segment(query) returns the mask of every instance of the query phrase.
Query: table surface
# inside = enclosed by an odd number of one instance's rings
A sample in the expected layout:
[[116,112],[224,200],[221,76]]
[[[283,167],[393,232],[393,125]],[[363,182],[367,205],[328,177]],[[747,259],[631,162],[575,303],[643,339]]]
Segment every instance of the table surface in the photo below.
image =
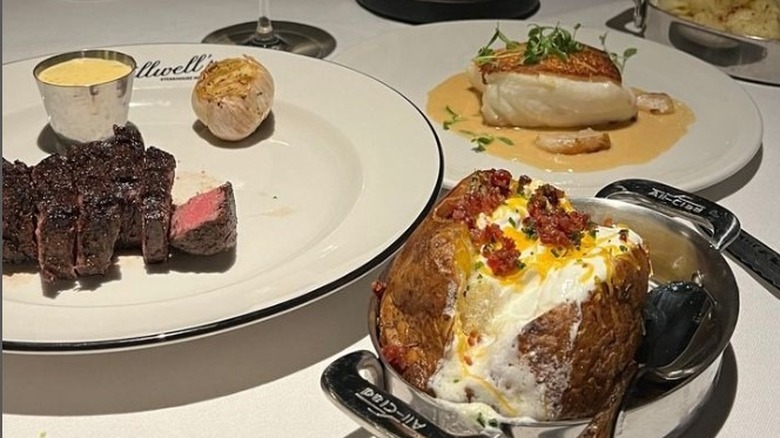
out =
[[[115,437],[308,436],[361,437],[369,435],[328,401],[318,386],[322,370],[338,356],[360,349],[371,349],[364,324],[370,284],[376,270],[337,293],[279,317],[236,330],[186,342],[141,350],[68,356],[3,355],[3,435],[11,437]],[[254,19],[258,3],[247,0],[12,0],[2,2],[3,63],[77,48],[155,42],[197,42],[217,28]],[[780,437],[780,396],[773,383],[780,364],[775,358],[780,349],[773,336],[780,331],[780,291],[770,289],[730,260],[741,292],[741,314],[731,345],[724,356],[721,382],[716,389],[717,396],[699,417],[690,436],[757,437]],[[780,248],[780,198],[772,193],[780,183],[780,88],[738,81],[756,102],[764,119],[763,145],[751,162],[733,177],[698,193],[736,212],[745,229],[774,248]],[[410,25],[379,18],[359,6],[354,0],[278,0],[272,3],[272,16],[279,20],[304,22],[326,29],[338,40],[335,55],[363,39]],[[633,2],[579,1],[576,12],[566,0],[543,0],[533,19],[603,26],[607,20],[630,8]]]

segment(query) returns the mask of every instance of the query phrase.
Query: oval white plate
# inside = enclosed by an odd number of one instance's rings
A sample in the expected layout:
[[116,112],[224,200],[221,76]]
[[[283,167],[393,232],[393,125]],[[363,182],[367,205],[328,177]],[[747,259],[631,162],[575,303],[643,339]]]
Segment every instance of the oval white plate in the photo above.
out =
[[[118,256],[117,269],[105,277],[84,280],[57,292],[44,288],[35,269],[14,273],[3,267],[3,346],[5,351],[76,351],[135,347],[207,334],[274,316],[332,292],[354,280],[390,256],[432,206],[441,187],[443,168],[440,145],[431,125],[406,98],[372,78],[336,64],[277,51],[217,45],[179,44],[127,46],[116,48],[133,56],[138,64],[129,119],[141,132],[147,146],[153,145],[173,153],[178,160],[174,196],[228,180],[234,184],[238,215],[238,244],[235,252],[213,257],[176,256],[160,269],[147,272],[139,254]],[[208,61],[244,54],[252,54],[268,67],[276,82],[276,99],[271,116],[248,141],[232,144],[216,141],[197,120],[190,107],[190,94],[198,73]],[[20,159],[31,166],[44,157],[51,135],[31,72],[38,59],[3,65],[3,156],[10,160]]]
[[[732,79],[714,67],[696,58],[660,44],[610,30],[605,41],[609,50],[620,54],[628,47],[638,48],[637,54],[628,60],[624,74],[624,84],[652,91],[666,92],[690,106],[697,119],[686,135],[668,151],[647,163],[585,173],[546,172],[531,166],[472,151],[473,145],[465,138],[455,133],[443,130],[439,123],[433,122],[444,148],[445,162],[445,186],[450,187],[474,170],[480,168],[508,168],[514,175],[529,174],[565,188],[571,196],[593,196],[599,189],[616,180],[629,177],[657,180],[685,190],[695,191],[724,180],[747,164],[760,147],[762,136],[762,122],[757,108],[747,93]],[[410,27],[384,34],[347,49],[335,57],[334,61],[374,76],[403,93],[421,108],[425,108],[428,92],[445,79],[464,70],[469,61],[494,33],[497,23],[494,19],[440,23]],[[513,39],[524,40],[531,22],[521,21],[499,21],[500,29]],[[577,31],[577,39],[595,47],[602,47],[598,37],[608,30],[582,27]]]

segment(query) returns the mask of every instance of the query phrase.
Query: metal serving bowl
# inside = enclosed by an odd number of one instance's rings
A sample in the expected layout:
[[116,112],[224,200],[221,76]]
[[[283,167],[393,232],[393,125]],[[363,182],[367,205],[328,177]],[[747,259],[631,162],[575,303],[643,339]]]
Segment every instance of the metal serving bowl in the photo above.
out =
[[634,24],[643,31],[645,38],[665,44],[695,56],[716,66],[729,75],[739,78],[772,84],[780,85],[780,40],[736,35],[707,27],[676,16],[658,7],[657,0],[635,0]]
[[[588,212],[597,223],[606,219],[625,224],[641,235],[649,248],[653,270],[652,282],[659,283],[696,278],[711,295],[715,303],[701,324],[691,344],[676,363],[679,381],[659,383],[643,382],[644,396],[632,404],[622,417],[621,436],[654,438],[673,434],[686,427],[698,408],[706,399],[718,378],[723,351],[727,347],[736,324],[739,306],[738,288],[730,267],[720,252],[740,233],[739,222],[729,211],[707,200],[662,184],[641,180],[625,180],[607,186],[594,198],[574,199],[573,203],[579,210]],[[437,400],[406,383],[383,357],[367,351],[358,351],[336,359],[324,372],[321,379],[323,389],[333,402],[365,428],[378,436],[413,436],[444,437],[448,436],[577,437],[590,419],[544,422],[507,418],[487,428],[479,424],[461,405]],[[373,296],[368,313],[369,333],[375,350],[381,352],[377,334],[378,300]],[[706,236],[690,223],[709,228],[711,236]],[[626,200],[608,199],[623,196]]]

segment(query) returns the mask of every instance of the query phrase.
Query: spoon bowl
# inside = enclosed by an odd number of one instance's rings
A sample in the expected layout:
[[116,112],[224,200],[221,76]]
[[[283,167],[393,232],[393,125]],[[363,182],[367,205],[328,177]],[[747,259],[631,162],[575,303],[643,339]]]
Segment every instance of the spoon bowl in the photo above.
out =
[[692,281],[674,281],[657,286],[650,291],[643,313],[645,328],[645,336],[637,354],[638,363],[643,364],[644,372],[664,381],[678,380],[688,374],[679,372],[692,366],[698,366],[698,362],[691,359],[698,356],[697,345],[691,342],[700,328],[702,320],[706,317],[715,302],[702,286]]
[[651,379],[657,381],[675,381],[698,371],[701,343],[697,344],[692,341],[702,327],[701,322],[714,306],[714,300],[700,284],[692,281],[674,281],[658,285],[649,292],[643,312],[645,334],[636,355],[639,366],[635,364],[628,368],[618,380],[600,412],[595,415],[579,438],[605,438],[614,436],[620,413],[627,407],[637,385],[642,379]]

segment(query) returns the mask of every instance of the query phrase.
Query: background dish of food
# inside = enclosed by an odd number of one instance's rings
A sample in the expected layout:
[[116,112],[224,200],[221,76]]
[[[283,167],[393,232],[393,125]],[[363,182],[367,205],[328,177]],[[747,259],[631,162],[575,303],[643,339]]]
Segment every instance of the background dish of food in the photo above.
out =
[[780,40],[780,6],[776,0],[725,0],[713,1],[691,0],[657,0],[657,6],[662,9],[675,15],[708,27],[738,35]]
[[[174,199],[228,180],[234,185],[238,215],[238,246],[234,252],[211,259],[175,258],[160,270],[146,270],[139,255],[120,256],[117,270],[107,276],[81,281],[66,289],[43,288],[36,269],[3,271],[3,350],[46,352],[125,348],[203,335],[271,317],[338,290],[384,260],[396,249],[438,196],[443,172],[440,145],[429,123],[405,98],[375,80],[337,65],[271,50],[199,44],[121,46],[139,62],[129,119],[140,131],[147,143],[173,152],[178,162]],[[214,138],[198,120],[190,108],[190,94],[198,74],[209,61],[249,53],[262,61],[277,78],[277,96],[271,117],[250,137],[236,144]],[[52,151],[54,140],[31,73],[39,58],[3,65],[3,156],[34,163]]]
[[780,84],[780,39],[741,35],[739,31],[772,35],[777,29],[755,30],[755,27],[772,27],[756,23],[765,20],[776,20],[776,12],[771,11],[757,15],[748,6],[756,7],[764,2],[745,2],[745,7],[729,15],[736,26],[725,29],[727,23],[720,23],[714,14],[723,14],[713,4],[718,2],[697,3],[697,12],[709,6],[714,9],[702,11],[703,19],[697,22],[691,15],[693,9],[685,5],[685,1],[670,0],[673,4],[687,12],[681,16],[675,15],[676,10],[669,11],[662,9],[661,2],[654,0],[635,0],[634,26],[640,30],[647,39],[659,42],[695,56],[715,66],[730,75],[739,78],[775,85]]
[[[586,173],[545,172],[518,162],[511,162],[482,153],[474,153],[468,139],[444,130],[440,123],[434,126],[442,141],[445,157],[445,186],[450,187],[477,168],[506,168],[514,174],[526,174],[543,179],[563,188],[573,196],[589,196],[610,182],[628,176],[657,180],[690,191],[702,189],[729,177],[749,162],[760,146],[763,126],[757,108],[748,94],[726,75],[698,59],[659,44],[618,32],[582,26],[577,33],[578,40],[596,47],[602,47],[598,37],[607,32],[606,45],[611,52],[622,53],[627,48],[636,48],[638,53],[628,61],[623,74],[623,84],[649,91],[665,92],[685,103],[693,110],[696,119],[689,132],[670,150],[657,158],[644,164]],[[487,41],[495,30],[497,22],[492,20],[475,20],[424,25],[401,29],[366,40],[340,53],[335,61],[374,76],[408,96],[418,107],[425,108],[428,92],[441,82],[454,74],[464,71],[468,62]],[[528,34],[529,21],[500,21],[500,29],[511,38],[522,40]]]

